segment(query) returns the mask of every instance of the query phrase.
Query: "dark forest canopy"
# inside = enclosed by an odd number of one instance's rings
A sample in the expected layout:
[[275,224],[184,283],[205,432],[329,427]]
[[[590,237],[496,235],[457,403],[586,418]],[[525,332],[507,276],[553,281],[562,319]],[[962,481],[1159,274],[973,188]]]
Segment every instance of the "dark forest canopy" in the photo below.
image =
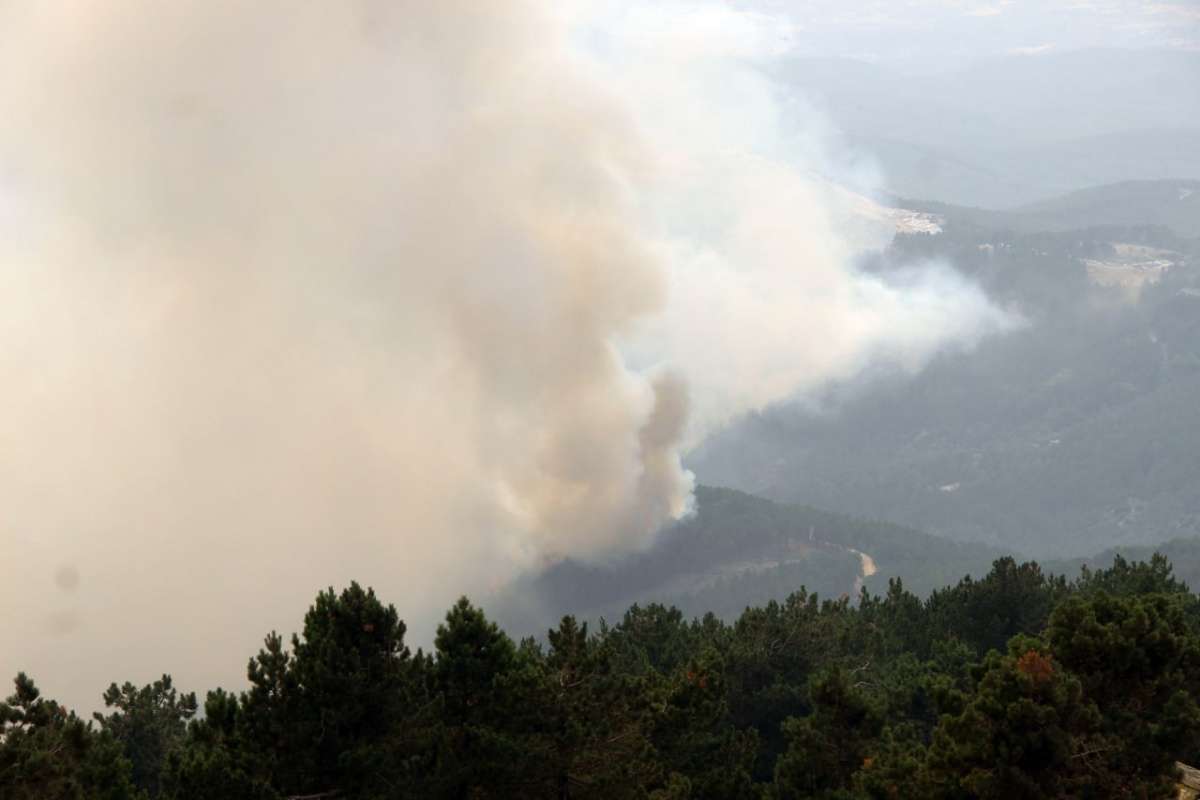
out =
[[210,690],[199,714],[195,695],[178,693],[168,676],[146,687],[112,685],[103,695],[108,711],[87,722],[43,696],[23,673],[0,710],[0,797],[10,800],[73,798],[399,798],[407,797],[652,798],[1115,798],[1172,796],[1176,761],[1200,757],[1200,604],[1162,556],[1141,563],[1116,559],[1108,569],[1082,571],[1074,581],[1048,575],[1037,565],[1002,557],[982,579],[967,578],[922,600],[894,579],[883,594],[824,602],[802,588],[783,601],[747,609],[730,624],[710,614],[690,621],[675,608],[654,604],[630,607],[615,623],[589,627],[567,616],[541,640],[515,641],[464,597],[447,614],[430,653],[409,651],[398,612],[359,585],[320,593],[290,643],[272,632],[248,665],[248,691]]

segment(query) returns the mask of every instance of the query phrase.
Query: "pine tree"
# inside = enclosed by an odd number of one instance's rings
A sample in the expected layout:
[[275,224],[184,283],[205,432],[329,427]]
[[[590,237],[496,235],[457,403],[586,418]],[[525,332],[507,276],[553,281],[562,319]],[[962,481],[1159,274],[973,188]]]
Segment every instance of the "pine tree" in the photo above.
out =
[[1177,593],[1117,597],[1103,591],[1067,599],[1053,613],[1046,633],[1057,660],[1080,677],[1086,697],[1096,705],[1104,721],[1100,729],[1081,747],[1077,759],[1095,796],[1120,797],[1153,797],[1172,791],[1174,761],[1195,759],[1200,750],[1200,710],[1195,699],[1200,691],[1200,640],[1191,630],[1185,610],[1192,597]]
[[188,722],[197,712],[196,696],[190,693],[180,695],[174,687],[170,675],[163,675],[161,679],[140,689],[127,682],[119,687],[113,682],[102,696],[107,707],[114,710],[107,715],[93,714],[101,729],[109,733],[121,746],[132,767],[133,783],[152,799],[161,795],[162,771],[169,757],[183,746]]
[[1054,800],[1071,796],[1071,763],[1079,738],[1094,728],[1097,720],[1094,708],[1084,700],[1081,683],[1052,658],[1045,643],[1033,637],[1014,637],[1005,656],[993,650],[983,662],[978,686],[960,714],[945,716],[935,731],[920,796],[988,800]]
[[813,714],[803,718],[791,718],[782,725],[788,741],[788,749],[777,761],[773,796],[779,799],[832,797],[849,788],[853,776],[870,756],[883,727],[882,712],[854,685],[847,671],[835,666],[816,675],[810,682],[810,694],[814,708]]
[[108,734],[94,731],[89,724],[53,701],[43,698],[32,680],[21,672],[15,679],[15,692],[0,704],[0,797],[7,800],[135,800],[138,796],[130,778],[131,766],[122,754],[120,745]]
[[529,651],[518,651],[511,639],[464,597],[452,607],[435,634],[435,659],[431,674],[431,688],[441,703],[442,715],[437,753],[429,794],[450,797],[499,797],[528,795],[541,781],[545,769],[538,769],[538,748],[530,746],[533,727],[544,723],[534,700],[540,678],[538,664]]

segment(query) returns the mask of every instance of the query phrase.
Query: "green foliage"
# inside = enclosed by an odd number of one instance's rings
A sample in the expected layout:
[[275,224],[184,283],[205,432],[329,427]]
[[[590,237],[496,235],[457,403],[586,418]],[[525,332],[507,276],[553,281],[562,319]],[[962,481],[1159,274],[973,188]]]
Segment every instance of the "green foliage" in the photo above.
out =
[[782,728],[788,740],[788,749],[776,763],[774,796],[783,800],[795,798],[831,798],[848,789],[852,778],[868,759],[883,728],[883,715],[854,681],[855,675],[835,666],[811,678],[809,693],[815,711],[805,718],[792,718],[784,722]]
[[110,734],[121,746],[132,767],[132,777],[134,784],[152,798],[160,797],[163,771],[169,757],[182,747],[188,722],[198,710],[195,694],[178,694],[169,675],[164,675],[161,679],[140,689],[127,682],[120,687],[113,682],[103,695],[105,706],[114,710],[107,715],[93,714],[101,730]]
[[1062,669],[1041,640],[1026,637],[1016,637],[1005,655],[991,650],[981,667],[982,675],[975,690],[960,714],[945,717],[936,729],[923,778],[926,792],[935,797],[1004,800],[1044,800],[1069,796],[1074,734],[1092,725],[1092,709],[1085,703],[1079,680]]
[[0,796],[6,800],[132,800],[139,797],[130,779],[130,763],[122,756],[120,745],[107,733],[99,732],[60,705],[43,697],[32,680],[21,672],[15,679],[15,692],[0,704]]
[[198,716],[194,696],[177,694],[168,676],[144,688],[111,686],[104,696],[111,710],[96,729],[40,695],[24,674],[0,710],[0,799],[275,800],[298,797],[380,800],[395,798],[572,798],[576,800],[706,798],[927,800],[1167,797],[1173,792],[1174,762],[1200,758],[1200,643],[1195,622],[1196,598],[1173,578],[1163,559],[1083,571],[1075,582],[1046,576],[1037,564],[998,559],[988,574],[939,591],[923,601],[894,579],[884,594],[823,601],[802,588],[782,601],[746,609],[732,624],[712,615],[690,620],[676,608],[652,603],[629,608],[614,626],[590,627],[567,615],[540,640],[514,641],[480,609],[463,597],[447,613],[429,654],[408,652],[397,612],[357,585],[319,593],[290,648],[273,632],[248,667],[249,688],[238,695],[214,689]]
[[[1160,593],[1189,595],[1189,586],[1194,582],[1200,568],[1200,539],[1168,541],[1157,548],[1130,548],[1123,551],[1108,551],[1092,559],[1061,562],[1055,565],[1063,572],[1080,572],[1075,587],[1083,592],[1105,591],[1117,595]],[[1182,579],[1175,572],[1182,567],[1189,576]],[[1090,563],[1108,566],[1093,568]]]
[[276,633],[267,637],[264,648],[247,669],[252,688],[243,699],[238,728],[257,762],[255,774],[284,793],[307,794],[335,791],[369,794],[389,786],[394,761],[384,748],[397,718],[401,717],[415,692],[416,677],[411,668],[411,655],[402,640],[406,629],[393,606],[384,606],[372,592],[354,583],[339,595],[331,589],[320,594],[305,616],[302,635],[292,637],[292,651],[287,653]]
[[694,647],[693,634],[680,609],[653,603],[643,607],[635,604],[625,612],[619,624],[610,630],[602,624],[607,644],[611,648],[620,668],[631,673],[642,674],[652,671],[667,673],[674,671],[686,662]]
[[531,754],[522,747],[521,734],[526,727],[526,715],[536,688],[537,674],[529,650],[518,650],[510,638],[464,597],[451,608],[435,637],[435,659],[430,677],[432,693],[440,699],[442,709],[436,759],[430,792],[439,796],[512,796],[532,776],[525,768]]
[[293,659],[290,672],[296,689],[292,694],[292,735],[307,743],[303,768],[297,765],[297,773],[307,775],[307,785],[315,790],[359,790],[373,784],[371,774],[379,768],[378,743],[388,734],[393,720],[400,716],[410,693],[409,652],[402,641],[406,630],[394,607],[382,605],[373,592],[354,583],[339,595],[331,589],[319,595],[305,617],[302,637],[293,637]]
[[262,768],[268,762],[261,759],[260,751],[252,745],[251,730],[247,728],[242,702],[235,696],[217,688],[207,694],[203,718],[190,722],[187,745],[168,759],[164,779],[164,795],[175,800],[203,800],[209,797],[218,796],[232,800],[274,800],[279,796],[271,786]]
[[[857,596],[859,586],[882,592],[889,578],[903,576],[907,588],[923,596],[966,573],[982,574],[1003,551],[978,544],[956,543],[909,528],[806,507],[780,504],[730,489],[702,486],[696,489],[697,512],[662,531],[649,551],[628,556],[605,565],[586,565],[567,560],[514,585],[495,599],[497,617],[508,629],[535,630],[555,624],[563,612],[588,620],[622,620],[632,605],[644,614],[662,613],[651,609],[676,607],[684,618],[710,613],[731,623],[748,607],[762,606],[773,600],[782,600],[801,586],[824,597]],[[873,556],[879,572],[864,577],[860,552]]]
[[589,636],[587,626],[568,616],[547,634],[548,646],[540,690],[541,706],[548,714],[537,738],[544,740],[547,763],[551,765],[547,791],[550,796],[589,797],[636,797],[659,781],[662,769],[655,762],[650,730],[657,695],[646,675],[616,669],[617,649],[611,636]]
[[1200,685],[1200,642],[1189,626],[1184,610],[1186,598],[1176,594],[1149,594],[1118,597],[1103,593],[1068,598],[1055,610],[1045,634],[1061,663],[1079,677],[1086,695],[1098,708],[1103,722],[1091,740],[1087,762],[1093,772],[1104,775],[1106,784],[1115,787],[1110,796],[1152,796],[1169,788],[1167,776],[1175,760],[1194,761],[1200,752],[1200,709],[1195,702]]
[[751,795],[752,775],[757,746],[757,733],[751,729],[737,728],[731,720],[723,659],[714,649],[704,648],[692,659],[673,671],[666,685],[665,697],[653,726],[652,739],[657,757],[669,774],[687,776],[691,798],[745,797]]
[[1061,578],[1047,578],[1035,562],[1019,564],[1011,557],[1004,557],[994,562],[991,572],[979,581],[966,576],[955,588],[934,592],[928,604],[937,639],[956,638],[971,646],[981,655],[992,649],[1003,650],[1009,639],[1019,634],[1034,634],[1043,628],[1055,604],[1067,591],[1066,582]]

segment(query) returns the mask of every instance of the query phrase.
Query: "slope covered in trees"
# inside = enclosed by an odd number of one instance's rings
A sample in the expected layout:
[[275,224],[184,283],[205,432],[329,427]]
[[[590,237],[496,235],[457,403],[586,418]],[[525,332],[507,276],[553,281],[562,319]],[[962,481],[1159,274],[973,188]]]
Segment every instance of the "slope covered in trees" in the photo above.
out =
[[776,500],[881,518],[957,540],[975,541],[1041,558],[1082,557],[1107,547],[1129,547],[1200,535],[1200,402],[1200,271],[1195,242],[1162,227],[1098,227],[1085,230],[1028,232],[1006,228],[1009,216],[946,209],[943,234],[898,235],[889,250],[865,262],[885,280],[903,280],[904,266],[939,258],[979,283],[993,300],[1019,314],[1025,323],[1013,332],[988,339],[971,351],[946,351],[917,374],[880,374],[834,387],[825,394],[751,415],[710,438],[688,461],[703,482],[737,488]]
[[994,210],[913,199],[893,198],[890,204],[943,216],[954,226],[972,226],[981,230],[1001,231],[1005,230],[1022,234],[1041,232],[1063,232],[1111,229],[1160,228],[1179,238],[1175,245],[1200,238],[1200,180],[1162,179],[1158,180],[1134,180],[1091,186],[1038,202],[1005,210]]
[[[619,616],[632,603],[657,602],[678,606],[686,614],[699,616],[709,611],[724,619],[734,619],[746,607],[785,597],[800,584],[825,597],[856,594],[861,586],[882,591],[890,578],[899,577],[916,593],[922,596],[966,573],[981,574],[1003,552],[980,544],[951,542],[907,527],[804,507],[781,504],[735,490],[700,485],[695,492],[695,513],[662,531],[647,552],[629,554],[605,564],[587,564],[568,559],[524,579],[488,601],[508,629],[531,632],[555,623],[565,613],[584,619]],[[864,576],[864,555],[870,566]]]
[[0,798],[64,798],[489,798],[1115,798],[1171,796],[1175,762],[1200,756],[1200,604],[1162,557],[1082,573],[1074,582],[1048,576],[1035,564],[999,558],[984,578],[963,580],[922,600],[894,580],[883,594],[823,601],[802,588],[779,603],[749,608],[729,624],[711,615],[689,621],[679,610],[655,604],[631,606],[614,624],[590,627],[566,616],[541,639],[513,640],[465,597],[447,612],[430,652],[410,652],[398,612],[358,585],[320,593],[289,643],[273,632],[249,663],[247,691],[210,690],[200,715],[193,696],[178,694],[167,677],[145,688],[112,686],[103,696],[110,711],[87,724],[39,694],[30,678],[18,675],[14,694],[0,706]]
[[1046,562],[1046,568],[1060,574],[1079,574],[1083,569],[1104,570],[1122,562],[1150,561],[1156,553],[1170,560],[1175,577],[1189,586],[1200,586],[1200,537],[1175,539],[1152,546],[1134,546],[1109,549],[1089,557]]

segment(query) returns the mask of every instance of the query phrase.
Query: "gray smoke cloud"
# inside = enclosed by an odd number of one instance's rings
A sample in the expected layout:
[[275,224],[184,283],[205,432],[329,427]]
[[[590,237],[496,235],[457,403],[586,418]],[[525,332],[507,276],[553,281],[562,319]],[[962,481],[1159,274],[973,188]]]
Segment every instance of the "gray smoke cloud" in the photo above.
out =
[[890,283],[852,268],[855,252],[886,245],[895,229],[878,205],[846,184],[873,194],[883,188],[881,174],[869,161],[839,158],[836,132],[800,98],[771,82],[771,64],[792,52],[794,28],[785,18],[736,10],[730,3],[614,1],[592,5],[593,44],[603,85],[617,92],[632,113],[638,135],[657,157],[646,216],[656,222],[649,234],[667,275],[669,302],[628,345],[635,363],[667,365],[685,375],[694,401],[686,442],[691,445],[736,414],[763,407],[850,375],[883,358],[915,371],[943,346],[972,347],[982,336],[1021,324],[1017,318],[991,305],[985,295],[944,264],[930,263]]
[[881,354],[917,364],[948,341],[969,342],[1008,323],[978,292],[932,269],[904,287],[885,286],[846,267],[853,244],[839,231],[850,204],[814,174],[822,137],[794,137],[755,61],[779,46],[773,21],[713,4],[637,10],[637,4],[376,0],[319,4],[127,0],[102,4],[0,3],[0,509],[0,673],[29,670],[50,695],[88,709],[109,680],[147,681],[167,670],[186,688],[241,684],[243,663],[268,629],[292,630],[317,588],[360,580],[396,602],[419,640],[455,595],[494,589],[517,572],[566,555],[590,559],[644,546],[661,523],[688,511],[692,482],[679,460],[685,446],[727,418],[856,370]]

